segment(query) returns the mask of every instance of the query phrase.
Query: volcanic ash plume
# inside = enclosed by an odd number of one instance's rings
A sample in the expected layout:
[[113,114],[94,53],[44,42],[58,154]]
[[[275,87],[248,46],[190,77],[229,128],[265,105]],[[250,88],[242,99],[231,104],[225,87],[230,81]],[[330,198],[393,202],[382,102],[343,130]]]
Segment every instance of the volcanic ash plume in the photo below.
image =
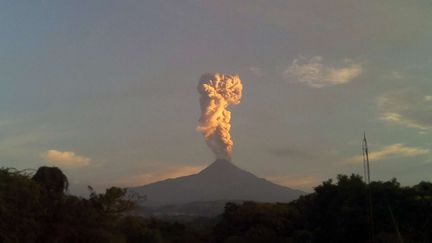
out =
[[242,94],[242,84],[238,75],[233,76],[216,73],[217,74],[205,74],[201,76],[198,86],[198,90],[201,96],[200,98],[201,112],[202,112],[197,129],[202,133],[208,145],[215,154],[218,159],[223,159],[230,160],[231,158],[233,143],[229,132],[231,126],[230,122],[231,114],[227,106],[239,104]]

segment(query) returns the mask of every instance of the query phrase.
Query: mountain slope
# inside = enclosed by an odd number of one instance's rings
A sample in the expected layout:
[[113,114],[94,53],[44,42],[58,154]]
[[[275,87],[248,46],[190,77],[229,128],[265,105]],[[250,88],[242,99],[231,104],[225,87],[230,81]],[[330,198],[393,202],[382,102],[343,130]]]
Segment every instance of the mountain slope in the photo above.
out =
[[278,185],[264,179],[259,178],[252,174],[239,168],[230,162],[225,160],[216,160],[215,162],[197,174],[177,178],[173,179],[169,179],[130,189],[132,191],[148,197],[144,204],[147,206],[160,206],[174,204],[182,204],[199,201],[234,200],[234,201],[245,200],[249,200],[267,202],[287,202],[297,198],[304,193],[301,191],[292,189]]

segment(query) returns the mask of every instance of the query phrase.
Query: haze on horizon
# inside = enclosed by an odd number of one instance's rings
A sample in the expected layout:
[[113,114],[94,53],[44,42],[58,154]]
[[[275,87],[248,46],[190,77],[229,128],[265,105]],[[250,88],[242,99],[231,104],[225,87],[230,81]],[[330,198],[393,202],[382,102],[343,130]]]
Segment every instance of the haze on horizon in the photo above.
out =
[[65,3],[54,1],[3,2],[0,11],[2,37],[0,41],[0,166],[22,169],[50,165],[59,166],[70,179],[72,191],[80,192],[90,185],[99,190],[112,185],[127,186],[140,185],[163,179],[196,173],[215,160],[196,128],[200,116],[199,99],[196,87],[201,74],[208,72],[239,74],[243,84],[242,105],[232,106],[231,133],[234,141],[233,162],[240,167],[279,184],[308,191],[322,181],[342,173],[362,173],[361,142],[363,131],[367,131],[371,154],[371,176],[373,180],[387,180],[395,176],[404,185],[413,185],[422,180],[429,180],[432,169],[432,45],[432,6],[429,1],[395,1],[317,0],[271,1],[257,0],[207,1],[203,0],[135,2],[137,1],[77,1]]

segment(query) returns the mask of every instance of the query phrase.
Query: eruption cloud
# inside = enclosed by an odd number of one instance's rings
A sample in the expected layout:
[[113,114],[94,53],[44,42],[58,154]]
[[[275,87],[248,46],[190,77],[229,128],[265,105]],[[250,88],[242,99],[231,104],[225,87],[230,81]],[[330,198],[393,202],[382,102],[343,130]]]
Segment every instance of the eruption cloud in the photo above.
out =
[[240,103],[243,87],[240,79],[238,75],[226,75],[217,73],[213,74],[208,73],[201,76],[198,86],[198,91],[201,95],[200,99],[201,115],[197,129],[202,133],[209,147],[215,154],[217,159],[222,159],[231,160],[231,156],[233,147],[233,142],[229,133],[231,126],[230,121],[231,117],[231,113],[228,109],[229,105],[236,105]]

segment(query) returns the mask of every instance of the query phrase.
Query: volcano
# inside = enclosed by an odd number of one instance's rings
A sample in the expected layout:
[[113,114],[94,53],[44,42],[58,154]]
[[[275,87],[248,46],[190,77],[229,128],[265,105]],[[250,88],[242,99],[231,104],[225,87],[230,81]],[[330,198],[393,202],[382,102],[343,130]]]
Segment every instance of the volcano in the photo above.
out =
[[270,202],[288,202],[298,198],[304,192],[275,184],[265,179],[258,177],[251,173],[239,168],[232,163],[226,160],[217,160],[197,174],[164,180],[142,186],[128,189],[131,191],[140,195],[146,195],[146,200],[143,205],[151,207],[158,207],[166,205],[178,205],[196,202],[225,201],[247,201]]

